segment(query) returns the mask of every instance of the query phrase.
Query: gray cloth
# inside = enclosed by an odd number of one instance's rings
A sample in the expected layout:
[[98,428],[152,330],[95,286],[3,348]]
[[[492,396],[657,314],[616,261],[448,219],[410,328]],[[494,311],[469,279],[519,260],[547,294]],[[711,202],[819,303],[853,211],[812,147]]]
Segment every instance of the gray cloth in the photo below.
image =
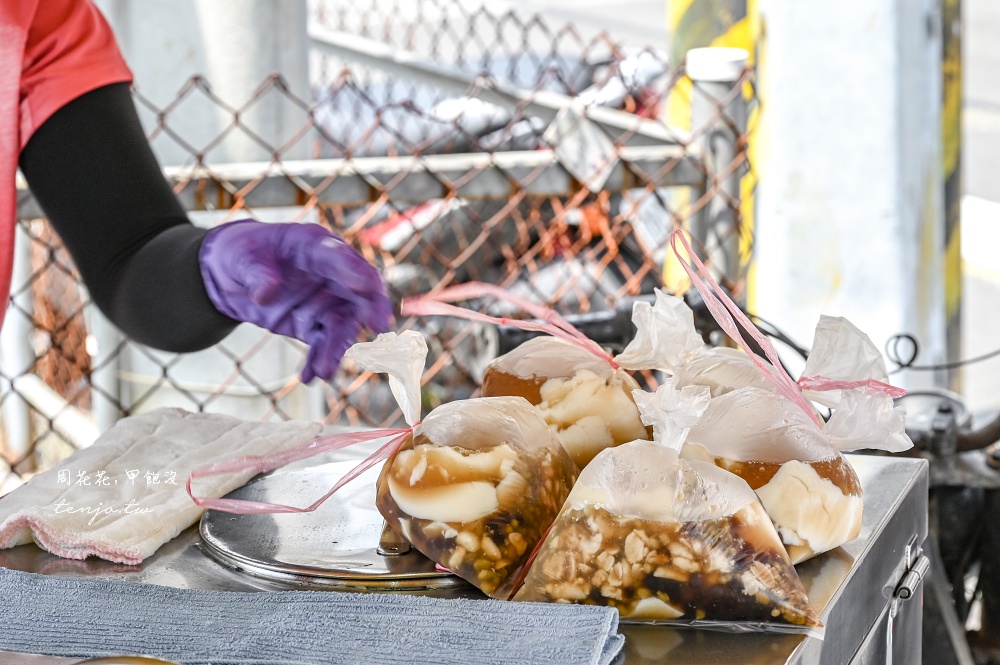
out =
[[479,600],[448,600],[407,595],[293,591],[283,592],[230,592],[178,589],[118,581],[68,578],[34,574],[0,568],[0,650],[78,657],[129,654],[151,655],[190,665],[302,665],[341,663],[410,663],[469,664],[530,663],[607,665],[621,649],[625,639],[617,633],[618,611],[609,608]]

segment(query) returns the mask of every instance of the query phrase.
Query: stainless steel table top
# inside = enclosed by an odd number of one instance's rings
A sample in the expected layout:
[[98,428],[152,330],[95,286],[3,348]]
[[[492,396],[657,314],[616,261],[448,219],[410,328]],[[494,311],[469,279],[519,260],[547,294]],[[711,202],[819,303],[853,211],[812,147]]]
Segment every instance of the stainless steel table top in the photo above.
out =
[[[927,532],[927,464],[920,460],[867,456],[850,456],[864,488],[865,514],[861,536],[844,546],[799,565],[797,569],[813,604],[828,628],[825,642],[797,635],[743,634],[626,624],[621,629],[627,638],[623,662],[639,664],[662,662],[667,656],[672,664],[712,663],[716,665],[847,662],[863,638],[882,615],[895,586],[905,570],[904,551],[908,543],[922,544]],[[61,559],[30,545],[0,551],[0,566],[32,572],[75,577],[99,577],[175,587],[237,591],[285,590],[299,588],[330,589],[328,585],[310,583],[308,579],[266,579],[224,566],[205,554],[197,525],[182,533],[139,566],[124,566],[95,559],[76,561]],[[54,658],[19,661],[0,653],[2,662],[30,665],[61,665],[73,659]],[[448,588],[420,592],[437,596],[470,595],[470,591]],[[280,520],[274,520],[280,535]]]

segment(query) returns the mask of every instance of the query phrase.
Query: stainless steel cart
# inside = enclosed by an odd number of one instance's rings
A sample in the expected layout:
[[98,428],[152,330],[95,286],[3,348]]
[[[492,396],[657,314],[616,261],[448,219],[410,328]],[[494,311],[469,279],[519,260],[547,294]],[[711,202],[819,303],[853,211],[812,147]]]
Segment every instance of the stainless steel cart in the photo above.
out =
[[[921,548],[927,534],[927,464],[921,460],[851,455],[864,489],[865,515],[861,536],[848,544],[796,567],[827,628],[825,641],[797,635],[752,633],[740,634],[649,625],[622,625],[627,644],[620,661],[629,665],[650,663],[736,665],[903,663],[913,665],[921,662],[922,577],[928,565]],[[301,523],[281,516],[266,516],[270,527],[234,548],[221,529],[191,527],[139,567],[125,567],[99,560],[71,561],[57,558],[31,545],[0,551],[0,566],[53,575],[111,578],[175,587],[240,591],[283,590],[298,588],[350,588],[353,583],[348,557],[335,566],[340,573],[331,574],[312,546],[303,546]],[[475,595],[469,587],[444,583],[417,565],[403,591],[448,597]],[[50,665],[76,662],[72,659],[0,653],[0,661],[14,665]],[[370,483],[360,482],[349,499],[343,496],[326,510],[345,510],[344,505],[366,506],[364,494],[373,491]],[[330,479],[320,470],[290,472],[299,478]],[[370,519],[369,534],[357,537],[379,539],[379,521]],[[269,482],[267,476],[240,491],[253,492],[255,484]],[[296,486],[308,491],[308,482]]]

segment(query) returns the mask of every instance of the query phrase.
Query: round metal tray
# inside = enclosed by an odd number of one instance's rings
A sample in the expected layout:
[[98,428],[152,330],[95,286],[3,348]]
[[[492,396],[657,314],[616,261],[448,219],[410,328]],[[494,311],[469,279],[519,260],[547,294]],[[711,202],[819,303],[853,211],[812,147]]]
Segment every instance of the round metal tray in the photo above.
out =
[[[375,507],[376,483],[379,471],[377,466],[351,482],[312,513],[243,515],[207,510],[200,523],[200,534],[205,552],[223,564],[261,578],[312,586],[333,587],[362,591],[446,589],[467,584],[456,576],[436,570],[434,563],[412,548],[389,529]],[[311,468],[276,472],[260,477],[229,494],[231,498],[306,506],[327,492],[336,481],[355,466],[357,461],[331,463]]]

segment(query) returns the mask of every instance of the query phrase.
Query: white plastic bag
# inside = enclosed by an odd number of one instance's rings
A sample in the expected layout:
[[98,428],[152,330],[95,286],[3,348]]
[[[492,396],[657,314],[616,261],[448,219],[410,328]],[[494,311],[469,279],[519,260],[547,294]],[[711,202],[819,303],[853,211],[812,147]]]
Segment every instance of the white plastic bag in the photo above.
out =
[[633,322],[636,326],[636,335],[626,348],[614,359],[625,369],[657,369],[673,377],[675,386],[679,387],[700,385],[709,387],[714,397],[740,387],[753,386],[771,389],[772,385],[763,375],[747,355],[736,349],[707,346],[694,327],[693,313],[683,299],[666,294],[656,289],[654,304],[638,300],[633,307]]
[[[814,333],[814,340],[799,382],[808,399],[831,408],[837,407],[843,398],[844,390],[836,387],[840,382],[859,387],[871,385],[877,388],[888,385],[888,375],[883,356],[871,341],[869,337],[845,318],[822,315]],[[815,386],[823,390],[810,389],[809,386]],[[900,396],[889,391],[890,396]]]
[[548,528],[569,492],[578,471],[555,437],[526,401],[516,396],[473,399],[447,403],[431,411],[383,468],[378,483],[376,505],[388,524],[424,555],[470,582],[489,596],[507,599],[525,561]]
[[602,451],[581,474],[514,599],[613,605],[625,619],[706,623],[717,628],[815,631],[821,625],[771,522],[753,491],[744,481],[710,463],[680,459],[677,449],[710,400],[707,387],[687,387],[679,391],[669,382],[652,394],[635,391],[644,422],[653,427],[655,442],[636,441]]
[[653,442],[638,441],[602,451],[581,474],[514,599],[520,601],[568,602],[615,606],[624,619],[713,624],[716,628],[793,630],[816,629],[821,625],[794,569],[763,508],[745,482],[711,464],[681,460],[675,450]]
[[[665,294],[657,289],[655,303],[636,302],[632,315],[638,334],[615,360],[625,369],[658,369],[672,376],[678,388],[691,385],[708,385],[714,398],[738,388],[753,387],[775,391],[775,381],[766,374],[774,376],[784,372],[762,358],[752,358],[742,350],[725,347],[711,347],[704,344],[693,323],[693,314],[683,299]],[[823,315],[817,325],[813,344],[798,384],[804,397],[828,407],[837,407],[846,390],[865,387],[897,398],[904,392],[889,385],[884,359],[869,337],[844,318]]]
[[[755,388],[741,388],[711,400],[701,420],[690,431],[682,455],[687,458],[708,460],[741,477],[755,490],[795,563],[836,547],[856,537],[860,531],[863,512],[862,488],[853,468],[834,443],[867,447],[865,439],[833,439],[798,407],[772,391]],[[861,432],[846,433],[867,435],[876,431],[861,425]],[[863,423],[865,419],[845,416],[845,422]]]
[[577,468],[546,425],[525,400],[517,397],[485,398],[457,401],[438,406],[420,422],[420,382],[427,348],[420,334],[411,331],[398,334],[388,333],[371,342],[354,345],[345,356],[356,361],[363,370],[388,372],[392,389],[412,429],[390,453],[378,481],[376,505],[390,527],[431,560],[459,575],[488,595],[507,599],[525,561],[556,515],[577,476]]

